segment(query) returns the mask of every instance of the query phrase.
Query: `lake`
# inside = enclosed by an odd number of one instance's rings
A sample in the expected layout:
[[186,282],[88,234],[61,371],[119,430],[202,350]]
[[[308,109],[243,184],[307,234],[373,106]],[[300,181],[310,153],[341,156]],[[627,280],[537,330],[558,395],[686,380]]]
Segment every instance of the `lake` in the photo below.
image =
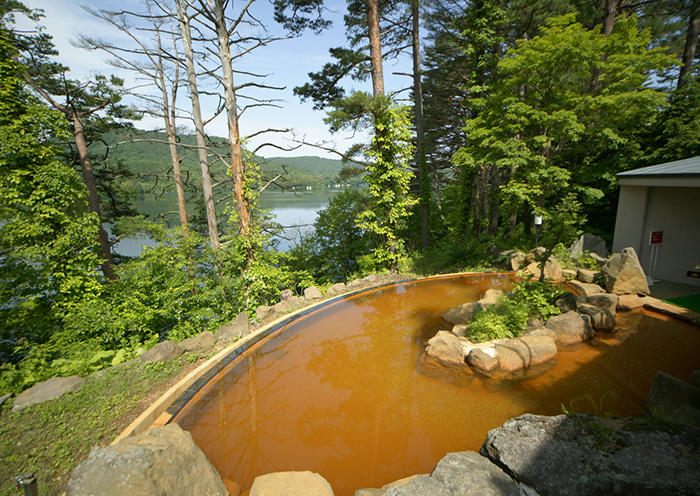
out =
[[[328,188],[320,189],[292,191],[267,190],[260,196],[260,206],[271,213],[275,221],[283,226],[295,226],[285,229],[282,234],[284,238],[275,236],[278,251],[288,251],[298,239],[301,233],[308,234],[313,228],[317,212],[327,206],[331,197],[343,191],[343,189]],[[157,198],[151,195],[137,197],[133,203],[138,212],[152,218],[170,212],[167,217],[173,227],[179,225],[177,213],[176,192],[170,191]],[[138,256],[142,250],[142,246],[153,246],[157,244],[149,238],[141,237],[131,237],[120,240],[113,249],[116,253],[127,256]],[[188,204],[188,212],[192,213],[196,210],[193,204]],[[221,203],[217,210],[223,211],[224,207]]]

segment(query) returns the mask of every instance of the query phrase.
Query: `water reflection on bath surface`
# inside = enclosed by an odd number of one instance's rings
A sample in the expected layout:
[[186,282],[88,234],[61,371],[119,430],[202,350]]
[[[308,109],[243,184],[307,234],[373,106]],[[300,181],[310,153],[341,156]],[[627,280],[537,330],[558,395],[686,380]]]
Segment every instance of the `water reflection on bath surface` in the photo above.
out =
[[415,473],[428,473],[442,456],[451,451],[478,450],[489,430],[522,413],[561,414],[561,405],[577,411],[593,411],[593,406],[613,415],[638,415],[658,369],[685,380],[698,365],[700,329],[641,311],[619,318],[621,332],[593,343],[560,349],[557,366],[542,377],[519,383],[494,385],[477,378],[459,386],[420,374],[416,365],[426,340],[438,331],[442,312],[467,301],[476,301],[490,287],[510,287],[510,279],[493,275],[479,275],[408,283],[369,292],[332,304],[300,319],[245,353],[206,387],[174,419],[192,435],[223,477],[236,481],[243,489],[249,488],[256,476],[275,471],[308,470],[322,474],[331,484],[337,496],[350,496],[361,487],[377,487]]

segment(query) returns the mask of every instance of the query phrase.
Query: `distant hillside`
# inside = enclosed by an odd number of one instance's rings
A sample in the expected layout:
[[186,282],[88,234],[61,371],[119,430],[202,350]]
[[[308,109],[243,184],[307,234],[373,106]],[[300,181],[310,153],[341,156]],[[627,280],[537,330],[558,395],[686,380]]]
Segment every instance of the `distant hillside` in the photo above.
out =
[[[105,138],[110,147],[109,157],[113,160],[121,160],[136,177],[134,181],[143,191],[155,182],[155,176],[165,174],[172,166],[167,136],[163,133],[152,131],[130,130],[120,130],[109,133]],[[320,187],[338,182],[338,174],[343,168],[342,161],[311,156],[307,157],[285,157],[265,158],[256,156],[252,159],[259,164],[265,182],[284,171],[284,175],[278,182],[285,187]],[[196,148],[196,139],[194,135],[180,135],[180,145],[179,150],[183,172],[193,180],[198,181],[201,175]],[[212,163],[211,172],[215,181],[224,180],[226,173],[225,166],[220,162]],[[215,151],[228,158],[228,143],[222,138],[213,138]],[[90,150],[98,156],[103,156],[107,149],[102,143],[95,143]],[[359,178],[353,178],[352,183],[359,182]]]

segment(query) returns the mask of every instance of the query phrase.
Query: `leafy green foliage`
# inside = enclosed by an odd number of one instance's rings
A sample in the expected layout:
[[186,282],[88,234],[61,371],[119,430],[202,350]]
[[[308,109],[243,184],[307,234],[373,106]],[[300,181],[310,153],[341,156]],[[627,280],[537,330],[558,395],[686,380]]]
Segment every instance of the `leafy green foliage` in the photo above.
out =
[[528,279],[519,283],[508,293],[500,297],[496,303],[485,310],[475,314],[474,319],[468,324],[468,336],[472,341],[481,342],[496,339],[517,337],[521,335],[530,319],[538,319],[545,320],[552,316],[560,314],[560,310],[554,305],[554,301],[563,291],[553,283],[548,281],[542,282]]

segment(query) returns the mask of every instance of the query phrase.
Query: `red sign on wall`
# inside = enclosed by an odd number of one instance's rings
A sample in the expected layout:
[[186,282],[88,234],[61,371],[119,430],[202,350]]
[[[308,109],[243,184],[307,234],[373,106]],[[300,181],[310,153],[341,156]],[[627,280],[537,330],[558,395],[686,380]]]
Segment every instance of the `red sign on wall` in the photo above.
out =
[[653,231],[651,232],[650,233],[650,240],[649,244],[651,245],[660,244],[662,243],[663,235],[663,231]]

